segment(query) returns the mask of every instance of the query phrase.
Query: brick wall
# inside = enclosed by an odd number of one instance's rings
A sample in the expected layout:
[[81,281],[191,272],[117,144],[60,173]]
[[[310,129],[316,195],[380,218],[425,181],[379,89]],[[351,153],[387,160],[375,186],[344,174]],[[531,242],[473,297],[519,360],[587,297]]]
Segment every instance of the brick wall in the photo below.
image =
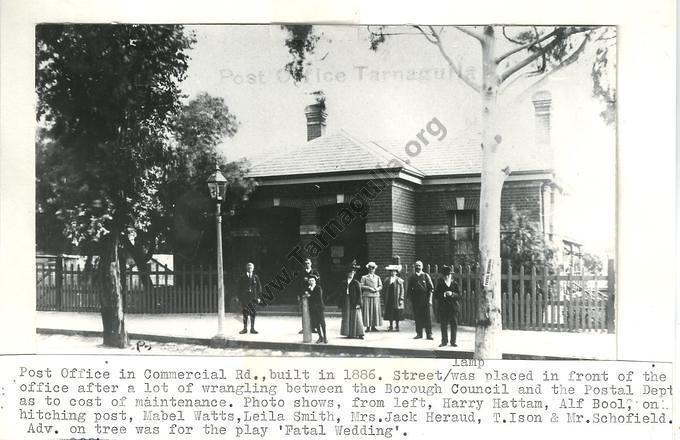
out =
[[390,257],[393,255],[398,255],[401,259],[402,262],[413,261],[416,257],[417,254],[416,249],[416,236],[412,234],[397,233],[393,233],[392,250]]
[[473,209],[477,210],[476,220],[478,224],[478,213],[480,190],[479,184],[460,184],[456,185],[443,185],[435,187],[428,187],[418,192],[416,220],[418,225],[426,225],[449,224],[449,211],[457,209],[456,198],[461,197],[465,197],[465,209]]
[[[420,190],[416,195],[416,221],[418,225],[449,225],[449,211],[457,209],[456,198],[465,197],[465,209],[472,209],[476,210],[475,225],[479,225],[479,202],[480,188],[479,184],[461,184],[436,187],[430,187]],[[511,207],[526,212],[532,221],[541,222],[541,191],[542,181],[531,181],[529,182],[506,182],[503,189],[501,203],[501,223],[510,221]],[[415,248],[417,259],[432,263],[448,262],[452,258],[448,234],[421,234],[416,235],[416,244]]]
[[511,206],[528,214],[530,219],[540,223],[541,219],[541,189],[543,181],[532,181],[530,182],[506,182],[503,189],[501,204],[501,222],[502,224],[510,220],[511,216]]
[[412,225],[416,225],[416,195],[415,188],[410,185],[405,185],[401,183],[397,183],[392,186],[392,220],[397,223]]
[[[418,225],[449,224],[449,215],[448,211],[456,209],[456,197],[465,197],[465,209],[476,209],[476,224],[479,224],[479,204],[480,188],[479,184],[462,184],[437,187],[429,187],[416,193],[416,221]],[[528,182],[506,182],[503,188],[501,202],[501,221],[505,222],[509,220],[512,205],[519,210],[527,212],[532,220],[539,222],[541,218],[541,189],[542,181],[530,181]]]
[[[476,213],[476,224],[479,224],[479,184],[466,184],[420,187],[404,182],[398,182],[379,192],[370,204],[366,222],[384,224],[415,225],[421,228],[417,236],[411,233],[379,231],[367,233],[368,251],[369,258],[373,260],[382,268],[389,263],[392,255],[399,255],[404,263],[411,263],[417,259],[434,265],[451,260],[449,234],[425,234],[428,225],[438,230],[449,225],[449,211],[457,209],[456,197],[465,197],[465,209],[474,209]],[[249,205],[258,208],[271,207],[273,198],[280,198],[280,206],[300,208],[300,224],[321,226],[318,207],[335,204],[337,194],[345,194],[345,203],[349,203],[353,195],[360,193],[362,188],[367,187],[374,194],[376,189],[366,185],[365,181],[280,186],[276,187],[260,187],[253,196]],[[507,222],[510,218],[511,207],[527,212],[534,221],[541,222],[541,181],[524,182],[506,182],[502,194],[502,222]],[[252,253],[252,242],[246,245],[244,241],[244,254]],[[304,240],[311,237],[299,237]]]
[[390,263],[393,247],[393,234],[388,232],[376,232],[367,234],[368,248],[368,258],[378,264],[380,274],[383,275],[383,267]]
[[413,260],[419,259],[424,262],[433,264],[448,261],[449,257],[449,234],[444,235],[418,235],[416,243],[416,256]]

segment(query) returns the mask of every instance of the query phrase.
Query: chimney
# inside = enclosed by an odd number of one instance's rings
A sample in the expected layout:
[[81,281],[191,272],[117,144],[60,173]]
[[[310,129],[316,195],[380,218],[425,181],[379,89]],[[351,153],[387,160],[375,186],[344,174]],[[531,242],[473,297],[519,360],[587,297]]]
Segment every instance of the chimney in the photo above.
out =
[[317,103],[305,107],[305,114],[307,122],[307,141],[315,139],[325,134],[327,114],[325,110],[325,103],[323,100],[319,101],[317,99]]
[[535,111],[535,131],[536,141],[538,145],[550,145],[551,118],[552,96],[550,92],[543,90],[535,93],[532,98]]

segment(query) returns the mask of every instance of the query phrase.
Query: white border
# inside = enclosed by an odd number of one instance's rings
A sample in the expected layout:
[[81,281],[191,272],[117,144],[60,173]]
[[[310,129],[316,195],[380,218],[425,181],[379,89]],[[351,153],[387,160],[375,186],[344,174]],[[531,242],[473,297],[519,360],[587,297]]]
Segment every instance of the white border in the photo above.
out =
[[127,1],[106,2],[77,0],[67,2],[11,0],[3,3],[0,46],[1,61],[0,178],[0,311],[0,333],[4,352],[33,352],[34,252],[34,162],[33,25],[42,21],[99,22],[240,22],[305,21],[383,23],[479,23],[483,22],[615,24],[619,26],[619,112],[618,189],[619,312],[618,359],[669,361],[673,359],[675,273],[677,269],[675,254],[675,132],[676,114],[675,56],[676,6],[672,0],[648,0],[641,2],[574,0],[568,2],[522,1],[507,2],[502,0],[443,4],[433,1],[405,2],[383,1],[361,2],[336,2],[300,1],[274,2],[248,1],[235,8],[233,2]]

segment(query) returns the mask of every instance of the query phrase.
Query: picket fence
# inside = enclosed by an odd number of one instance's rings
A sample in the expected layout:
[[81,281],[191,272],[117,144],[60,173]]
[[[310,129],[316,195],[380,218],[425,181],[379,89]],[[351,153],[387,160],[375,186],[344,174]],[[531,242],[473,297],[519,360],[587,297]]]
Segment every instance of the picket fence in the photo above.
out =
[[[606,275],[562,273],[544,267],[518,268],[506,263],[501,277],[502,287],[502,320],[504,329],[551,331],[590,331],[613,332],[615,327],[615,281],[614,262],[610,259]],[[127,270],[123,275],[124,306],[127,313],[161,314],[166,313],[215,313],[217,309],[217,272],[214,268],[198,266],[174,271],[159,267],[149,272],[151,283],[142,283],[138,270]],[[100,283],[79,264],[54,264],[37,266],[37,286],[36,309],[43,311],[98,311],[100,307]],[[453,277],[461,293],[459,324],[474,326],[478,318],[477,298],[481,288],[481,269],[468,267],[455,267]],[[238,310],[229,273],[225,272],[226,304],[230,311]],[[429,273],[435,283],[439,275],[439,265],[426,264],[424,270]],[[412,272],[412,265],[406,264],[402,273],[405,280]],[[433,305],[433,316],[437,316],[436,300]],[[407,301],[407,316],[412,315]]]

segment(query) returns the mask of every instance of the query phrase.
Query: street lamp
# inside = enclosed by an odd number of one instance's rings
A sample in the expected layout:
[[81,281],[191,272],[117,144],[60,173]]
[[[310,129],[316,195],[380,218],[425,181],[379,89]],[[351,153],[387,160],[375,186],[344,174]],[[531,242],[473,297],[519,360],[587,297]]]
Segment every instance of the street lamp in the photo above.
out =
[[217,242],[217,263],[218,285],[218,330],[215,339],[224,339],[225,299],[223,271],[222,229],[221,225],[222,221],[221,216],[221,204],[225,197],[226,191],[228,184],[226,179],[219,169],[219,166],[216,166],[216,170],[209,178],[207,182],[211,198],[216,201],[216,220]]

